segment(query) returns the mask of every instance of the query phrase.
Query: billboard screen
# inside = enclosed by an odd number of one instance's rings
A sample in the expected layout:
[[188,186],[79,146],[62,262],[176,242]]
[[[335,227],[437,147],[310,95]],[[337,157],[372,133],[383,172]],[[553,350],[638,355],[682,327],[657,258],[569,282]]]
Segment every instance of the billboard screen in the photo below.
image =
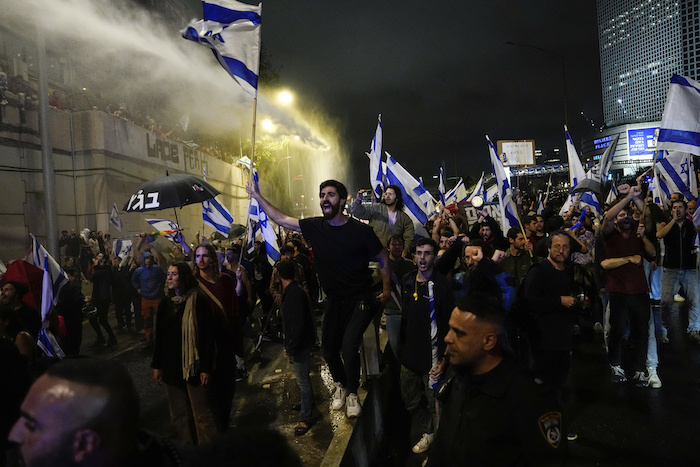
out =
[[630,158],[640,157],[649,158],[653,158],[658,136],[658,128],[640,128],[640,129],[627,130],[628,142],[628,154]]

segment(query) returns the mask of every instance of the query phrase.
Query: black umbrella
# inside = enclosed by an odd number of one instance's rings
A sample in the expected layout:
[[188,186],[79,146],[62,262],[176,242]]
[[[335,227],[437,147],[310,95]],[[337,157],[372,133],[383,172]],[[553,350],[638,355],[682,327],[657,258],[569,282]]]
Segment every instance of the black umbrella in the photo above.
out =
[[143,184],[136,193],[132,195],[124,207],[124,212],[141,212],[181,207],[191,204],[200,203],[217,196],[220,192],[206,182],[192,175],[186,174],[176,174],[172,175],[166,174],[166,176],[151,180]]
[[602,195],[602,184],[592,179],[587,178],[582,180],[571,190],[571,194],[581,192],[586,192],[590,191],[598,195]]

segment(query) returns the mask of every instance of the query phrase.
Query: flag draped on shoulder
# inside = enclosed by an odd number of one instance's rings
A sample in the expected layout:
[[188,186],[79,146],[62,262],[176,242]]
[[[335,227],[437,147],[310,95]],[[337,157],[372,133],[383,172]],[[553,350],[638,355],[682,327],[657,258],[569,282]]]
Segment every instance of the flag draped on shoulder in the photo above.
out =
[[[248,252],[252,253],[254,249],[254,242],[257,235],[260,234],[264,242],[269,263],[273,265],[280,259],[281,255],[276,236],[271,223],[263,209],[254,198],[250,198],[249,202],[247,223],[248,233]],[[257,170],[253,168],[253,178],[256,190],[259,192],[259,182]]]
[[700,155],[700,83],[689,78],[674,74],[671,79],[658,136],[657,150],[680,151]]
[[203,223],[223,234],[229,236],[231,225],[234,221],[232,214],[228,211],[226,207],[221,204],[214,198],[202,202]]
[[374,137],[373,138],[369,155],[370,163],[369,167],[370,173],[370,183],[377,199],[381,198],[384,187],[384,181],[385,177],[382,159],[382,147],[383,133],[381,119],[381,113],[378,117],[378,122]]
[[203,10],[203,20],[193,21],[182,32],[183,37],[210,48],[221,65],[245,91],[254,97],[257,97],[261,36],[261,16],[262,4],[252,5],[232,0],[208,0],[202,2]]
[[484,197],[484,174],[483,171],[479,180],[475,186],[473,191],[472,192],[465,201],[471,202],[474,198],[475,196],[479,196]]
[[468,193],[467,192],[462,178],[458,182],[452,190],[445,194],[445,205],[455,204],[466,201],[468,197]]
[[512,191],[510,185],[509,173],[506,170],[497,154],[496,148],[491,141],[486,135],[493,170],[497,183],[499,199],[499,206],[501,213],[501,227],[504,233],[513,227],[519,227],[520,224],[514,202],[512,200]]
[[404,168],[388,153],[386,153],[387,159],[387,183],[399,186],[402,190],[405,207],[405,211],[413,221],[416,231],[420,235],[427,235],[424,226],[428,219],[435,211],[435,204],[432,196],[416,178],[415,178]]
[[69,281],[63,270],[57,262],[39,242],[33,234],[30,234],[32,241],[31,256],[33,265],[46,271],[49,271],[48,279],[50,282],[51,302],[54,306],[58,303],[59,295],[61,289]]
[[656,171],[658,175],[658,184],[662,199],[669,199],[672,193],[677,192],[682,193],[687,201],[693,200],[697,200],[698,194],[697,181],[694,167],[692,154],[685,152],[672,152],[657,161],[656,167]]
[[114,203],[113,206],[110,216],[110,222],[117,230],[121,232],[123,227],[123,224],[121,219],[119,213],[116,203]]
[[439,178],[438,190],[440,199],[440,203],[444,206],[446,205],[445,202],[445,183],[444,172],[442,167],[440,167]]

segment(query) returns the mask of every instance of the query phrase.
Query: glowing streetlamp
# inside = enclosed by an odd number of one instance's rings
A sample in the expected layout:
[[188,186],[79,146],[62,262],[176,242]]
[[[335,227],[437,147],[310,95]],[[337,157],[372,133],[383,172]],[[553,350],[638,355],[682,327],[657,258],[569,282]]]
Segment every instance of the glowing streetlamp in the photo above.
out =
[[294,100],[294,95],[290,92],[286,90],[282,91],[278,94],[278,100],[282,105],[286,106],[291,104]]
[[262,122],[262,126],[265,131],[272,133],[274,130],[274,126],[273,122],[269,119],[264,119]]

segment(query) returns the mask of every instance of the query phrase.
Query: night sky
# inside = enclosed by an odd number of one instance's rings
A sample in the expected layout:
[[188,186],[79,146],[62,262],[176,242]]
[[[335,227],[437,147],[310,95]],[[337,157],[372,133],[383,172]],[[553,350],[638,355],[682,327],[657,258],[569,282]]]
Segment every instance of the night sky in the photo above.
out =
[[555,59],[533,48],[507,45],[507,41],[542,47],[566,58],[569,128],[576,145],[594,130],[581,115],[581,111],[599,127],[602,123],[602,112],[595,0],[564,2],[559,0],[470,2],[379,2],[371,1],[333,2],[310,0],[301,2],[270,0],[263,2],[262,44],[281,77],[280,84],[294,91],[299,107],[317,108],[339,124],[352,159],[351,186],[368,185],[368,166],[365,152],[369,150],[378,114],[382,113],[385,149],[416,176],[422,176],[427,182],[443,163],[447,176],[478,175],[481,170],[491,171],[484,134],[494,141],[501,139],[534,139],[538,149],[564,148],[562,67]]

